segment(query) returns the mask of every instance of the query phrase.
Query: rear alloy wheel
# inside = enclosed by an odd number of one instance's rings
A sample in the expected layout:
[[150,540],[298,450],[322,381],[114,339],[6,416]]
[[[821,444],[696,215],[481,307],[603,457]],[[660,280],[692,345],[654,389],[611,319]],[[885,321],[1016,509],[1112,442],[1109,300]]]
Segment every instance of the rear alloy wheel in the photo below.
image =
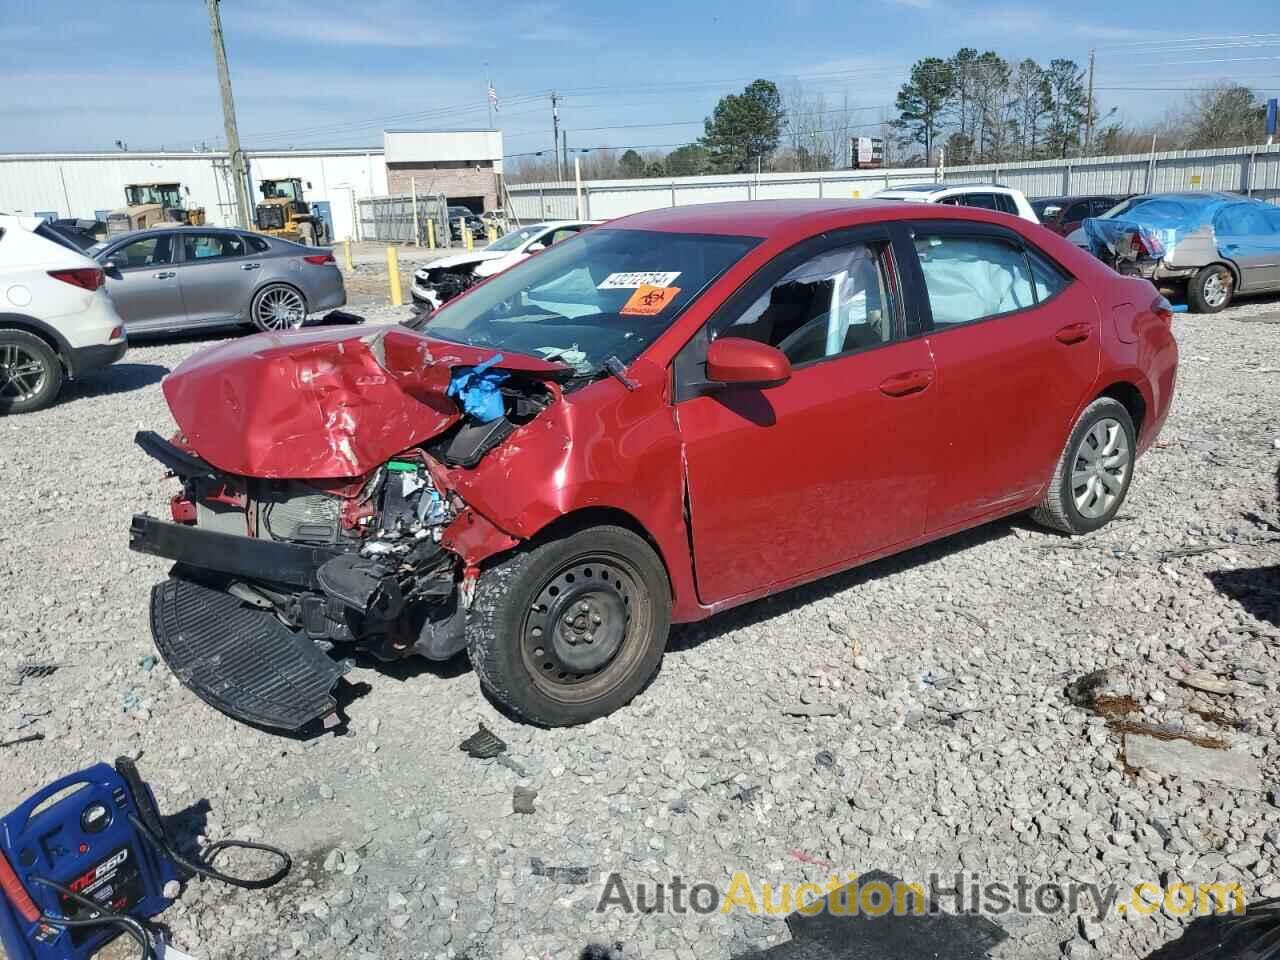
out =
[[0,330],[0,414],[33,412],[50,404],[60,391],[63,380],[63,370],[57,355],[42,339],[28,332],[19,330]]
[[519,718],[545,726],[573,725],[602,717],[625,705],[647,686],[656,673],[666,645],[670,612],[670,589],[663,566],[651,547],[634,532],[618,527],[594,527],[514,554],[482,574],[468,618],[467,631],[469,657],[487,694]]
[[1087,533],[1098,529],[1115,517],[1127,494],[1136,458],[1136,436],[1131,417],[1123,405],[1113,399],[1105,397],[1092,402],[1080,416],[1056,468],[1043,502],[1033,513],[1033,518],[1044,525],[1071,534]]
[[1198,313],[1217,313],[1230,304],[1234,291],[1234,277],[1230,269],[1222,264],[1213,264],[1203,268],[1189,281],[1187,294],[1190,305]]
[[265,287],[256,294],[251,305],[251,317],[255,326],[264,331],[270,332],[297,329],[302,326],[306,318],[306,304],[301,294],[294,288],[284,284],[272,284]]

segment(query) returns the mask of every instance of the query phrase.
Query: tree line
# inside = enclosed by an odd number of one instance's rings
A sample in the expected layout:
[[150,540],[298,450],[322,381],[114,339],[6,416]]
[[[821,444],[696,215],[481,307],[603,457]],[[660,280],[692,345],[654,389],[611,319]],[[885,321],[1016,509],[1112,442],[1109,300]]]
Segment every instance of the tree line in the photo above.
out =
[[[890,109],[868,123],[864,111],[844,95],[839,105],[796,81],[785,93],[773,81],[758,78],[738,93],[722,96],[704,123],[703,136],[674,150],[596,149],[581,154],[584,178],[599,179],[687,176],[712,173],[814,171],[849,168],[851,136],[876,136],[884,142],[884,166],[928,166],[936,163],[941,150],[947,166],[1145,152],[1153,148],[1165,150],[1236,146],[1262,142],[1265,106],[1252,88],[1226,80],[1189,93],[1155,121],[1129,126],[1089,95],[1086,69],[1073,60],[1057,57],[1044,66],[1029,58],[1013,62],[993,52],[964,47],[948,58],[926,57],[913,64]],[[555,179],[554,156],[530,158],[512,165],[512,182]]]

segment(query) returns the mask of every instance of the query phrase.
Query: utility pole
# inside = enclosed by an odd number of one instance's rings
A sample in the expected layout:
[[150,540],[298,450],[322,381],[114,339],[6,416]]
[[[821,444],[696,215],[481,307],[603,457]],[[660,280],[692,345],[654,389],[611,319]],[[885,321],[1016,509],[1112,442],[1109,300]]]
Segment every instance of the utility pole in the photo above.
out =
[[562,165],[559,147],[560,143],[559,121],[558,110],[558,102],[561,98],[553,91],[551,95],[551,99],[553,119],[553,153],[555,157],[556,165],[556,178],[558,182],[563,179],[562,170]]
[[1088,156],[1092,137],[1094,118],[1094,98],[1093,100],[1095,51],[1091,49],[1089,58],[1087,103],[1086,108],[1086,127],[1084,143],[1083,156]]
[[225,130],[236,196],[237,225],[243,228],[249,228],[253,222],[251,214],[252,209],[248,193],[245,157],[240,146],[232,90],[224,44],[219,5],[220,0],[206,0],[215,60],[218,71]]
[[561,132],[561,159],[562,167],[567,178],[569,166],[568,160],[567,129]]

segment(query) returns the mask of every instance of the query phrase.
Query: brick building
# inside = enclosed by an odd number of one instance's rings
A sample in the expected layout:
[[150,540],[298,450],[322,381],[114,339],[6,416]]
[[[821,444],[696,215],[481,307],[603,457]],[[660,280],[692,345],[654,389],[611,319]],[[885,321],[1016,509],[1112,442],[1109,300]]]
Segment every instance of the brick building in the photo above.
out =
[[502,132],[493,130],[433,131],[389,130],[384,132],[384,155],[389,195],[409,195],[413,186],[419,196],[443,194],[451,205],[463,205],[480,212],[500,207],[499,194],[503,147]]

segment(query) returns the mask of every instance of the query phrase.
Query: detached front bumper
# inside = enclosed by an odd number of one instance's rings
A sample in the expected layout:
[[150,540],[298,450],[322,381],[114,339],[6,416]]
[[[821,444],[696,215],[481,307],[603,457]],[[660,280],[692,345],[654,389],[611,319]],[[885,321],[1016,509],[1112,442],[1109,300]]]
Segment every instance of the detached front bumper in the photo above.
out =
[[129,549],[230,576],[287,585],[312,590],[321,590],[316,573],[324,563],[338,555],[339,551],[217,532],[159,520],[144,514],[136,514],[131,520]]

